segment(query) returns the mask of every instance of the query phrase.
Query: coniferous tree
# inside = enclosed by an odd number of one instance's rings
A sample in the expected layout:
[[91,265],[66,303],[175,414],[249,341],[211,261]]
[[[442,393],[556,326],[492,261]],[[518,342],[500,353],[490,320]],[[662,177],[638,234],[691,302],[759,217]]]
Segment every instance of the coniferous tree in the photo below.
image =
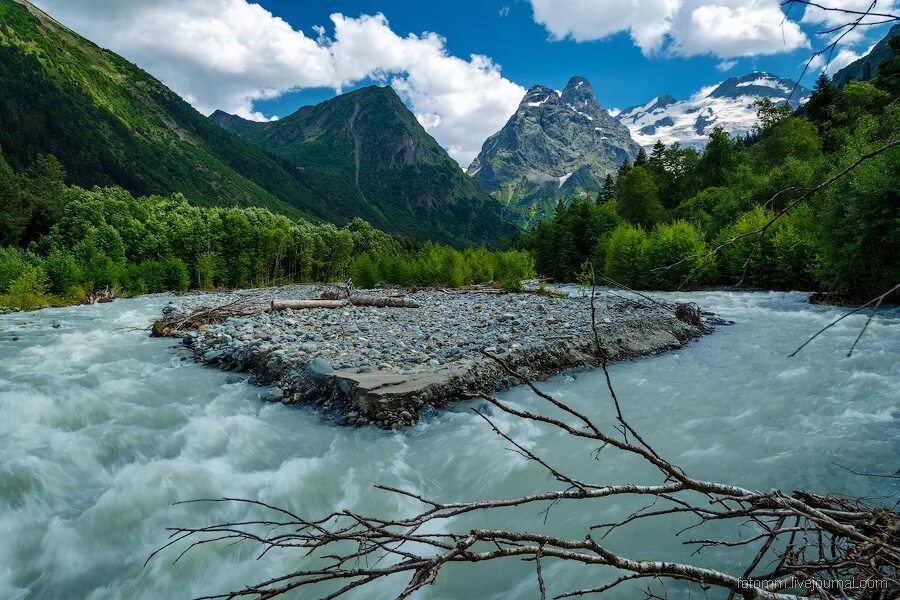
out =
[[824,72],[819,75],[814,89],[808,101],[804,106],[805,113],[808,118],[821,127],[825,124],[833,120],[836,112],[839,93],[838,89],[827,75]]
[[711,133],[708,143],[698,165],[698,174],[703,188],[722,185],[728,175],[734,172],[742,161],[745,152],[742,141],[732,139],[730,135],[721,127],[716,126]]
[[634,166],[640,166],[642,167],[646,165],[648,160],[648,157],[646,153],[643,148],[641,148],[635,159]]
[[607,174],[605,178],[602,190],[598,195],[598,204],[602,204],[609,201],[613,200],[615,196],[615,183],[611,174]]

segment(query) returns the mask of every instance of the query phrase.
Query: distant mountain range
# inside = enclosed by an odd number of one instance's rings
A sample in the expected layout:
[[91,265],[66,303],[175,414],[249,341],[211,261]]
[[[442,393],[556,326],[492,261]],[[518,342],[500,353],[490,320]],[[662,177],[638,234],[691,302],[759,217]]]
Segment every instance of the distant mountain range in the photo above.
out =
[[459,245],[496,240],[514,233],[515,229],[503,217],[503,209],[475,182],[466,176],[444,150],[423,128],[391,87],[370,86],[346,93],[317,105],[304,107],[293,114],[277,121],[263,123],[250,121],[220,111],[211,115],[210,120],[298,168],[319,199],[345,218],[362,217],[378,228]]
[[582,191],[594,191],[600,188],[606,175],[612,173],[626,159],[633,160],[641,148],[630,137],[627,128],[611,116],[597,100],[589,82],[584,77],[572,77],[562,92],[538,85],[531,87],[521,101],[517,110],[500,131],[488,138],[479,154],[466,172],[517,215],[522,223],[530,224],[550,214],[558,198]]
[[626,108],[616,115],[617,119],[629,129],[633,139],[643,147],[650,148],[658,139],[667,144],[677,142],[685,146],[704,147],[712,129],[719,125],[732,135],[744,135],[752,131],[757,123],[756,102],[765,97],[776,103],[788,103],[796,109],[810,95],[809,90],[793,81],[763,72],[755,72],[743,76],[727,79],[712,89],[700,91],[693,99],[679,101],[669,95],[659,96],[642,105]]
[[139,195],[181,193],[196,204],[260,206],[288,215],[343,224],[358,215],[387,230],[461,246],[495,242],[517,230],[503,215],[505,209],[471,180],[421,126],[390,88],[369,88],[352,92],[269,125],[249,122],[219,113],[213,123],[156,79],[129,62],[79,36],[25,0],[0,0],[0,149],[14,169],[22,170],[41,154],[56,154],[68,171],[70,182],[83,186],[119,185]]

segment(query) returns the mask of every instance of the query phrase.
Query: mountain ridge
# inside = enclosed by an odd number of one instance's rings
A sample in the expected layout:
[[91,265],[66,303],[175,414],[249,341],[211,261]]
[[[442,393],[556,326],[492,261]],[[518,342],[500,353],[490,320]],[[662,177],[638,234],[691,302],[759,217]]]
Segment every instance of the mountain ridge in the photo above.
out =
[[863,56],[849,64],[835,73],[831,80],[838,86],[842,86],[851,81],[867,81],[876,75],[878,65],[883,61],[892,57],[893,53],[888,43],[892,37],[900,36],[900,24],[894,24],[884,38],[874,45],[870,51]]
[[434,138],[429,135],[390,86],[365,86],[315,105],[303,107],[278,121],[251,122],[218,110],[210,116],[212,121],[301,169],[314,191],[342,213],[359,216],[388,231],[402,230],[415,237],[434,239],[460,246],[472,241],[495,241],[516,231],[504,218],[504,209],[463,172]]

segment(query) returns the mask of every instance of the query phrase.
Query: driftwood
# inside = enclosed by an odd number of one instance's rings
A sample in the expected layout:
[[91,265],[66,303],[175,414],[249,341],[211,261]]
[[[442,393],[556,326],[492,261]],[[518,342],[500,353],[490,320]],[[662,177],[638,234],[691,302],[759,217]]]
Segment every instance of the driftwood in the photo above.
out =
[[347,306],[419,308],[421,304],[411,299],[398,297],[355,296],[348,299],[314,299],[292,300],[272,300],[268,305],[260,304],[251,304],[241,300],[217,306],[203,306],[189,312],[171,312],[153,324],[151,332],[152,337],[167,337],[204,326],[222,322],[231,317],[246,317],[262,313],[288,309],[295,310],[320,308],[329,309],[341,308]]
[[89,293],[83,304],[91,305],[101,303],[106,303],[113,302],[116,298],[115,290],[111,290],[108,286],[103,290]]
[[151,331],[151,337],[166,337],[222,322],[232,317],[252,316],[266,309],[247,303],[241,299],[221,305],[213,306],[202,306],[188,312],[164,311],[164,316],[153,324]]
[[268,309],[260,309],[259,313],[266,310],[271,311],[290,309],[295,310],[321,308],[340,308],[349,305],[349,300],[314,300],[272,300]]

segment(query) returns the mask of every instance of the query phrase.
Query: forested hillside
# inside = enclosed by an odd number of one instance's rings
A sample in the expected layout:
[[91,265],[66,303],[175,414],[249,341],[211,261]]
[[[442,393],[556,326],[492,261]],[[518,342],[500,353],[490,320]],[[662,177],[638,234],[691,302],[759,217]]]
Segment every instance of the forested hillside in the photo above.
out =
[[[587,277],[588,261],[607,277],[631,287],[663,289],[719,285],[783,289],[820,289],[837,292],[840,297],[858,299],[882,292],[900,280],[900,148],[896,147],[900,123],[900,111],[895,100],[900,96],[900,36],[890,40],[895,55],[878,67],[878,76],[870,82],[852,81],[839,89],[823,75],[800,115],[766,101],[759,102],[760,127],[747,139],[732,139],[721,129],[714,130],[702,154],[693,149],[658,143],[649,155],[642,153],[633,164],[624,164],[594,201],[575,199],[570,203],[560,203],[554,216],[516,243],[534,252],[538,272],[567,282]],[[848,172],[814,194],[809,190],[850,168]],[[786,208],[791,209],[767,227],[774,217]],[[875,156],[857,164],[859,158],[871,154]]]
[[391,87],[368,86],[336,97],[316,105],[304,107],[293,114],[277,121],[265,123],[252,122],[221,112],[211,115],[213,121],[288,162],[301,172],[315,194],[330,206],[340,224],[359,216],[383,230],[405,233],[420,239],[432,239],[460,247],[485,242],[494,242],[515,232],[517,228],[506,220],[503,207],[461,171],[458,165],[425,130]]
[[303,215],[324,219],[336,218],[328,204],[320,200],[299,177],[297,170],[262,152],[258,148],[213,124],[155,78],[115,54],[102,49],[51,19],[32,5],[9,0],[0,0],[0,143],[8,163],[17,171],[28,167],[38,156],[52,154],[65,166],[70,182],[83,186],[119,185],[138,195],[182,193],[194,204],[233,206],[261,206],[289,215]]

